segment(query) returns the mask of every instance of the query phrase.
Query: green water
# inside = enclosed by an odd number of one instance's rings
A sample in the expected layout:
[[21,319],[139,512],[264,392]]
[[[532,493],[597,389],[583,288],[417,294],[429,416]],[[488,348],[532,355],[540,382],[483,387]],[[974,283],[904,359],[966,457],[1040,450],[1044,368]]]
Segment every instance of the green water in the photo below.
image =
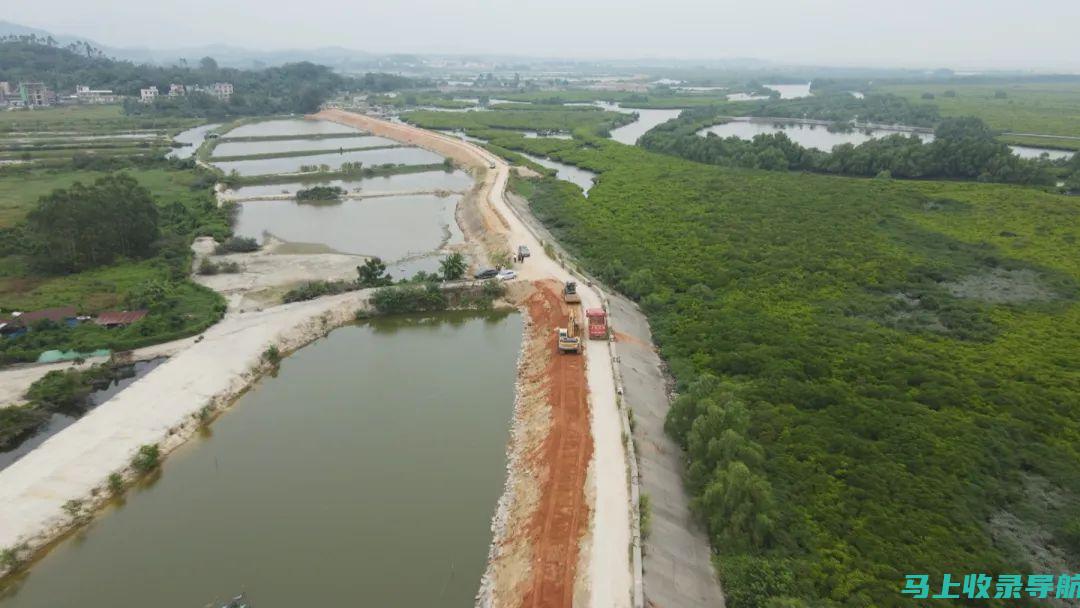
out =
[[390,319],[342,328],[285,359],[278,375],[260,382],[212,425],[210,436],[192,440],[166,461],[160,479],[144,489],[130,491],[124,504],[103,514],[81,534],[63,541],[14,585],[0,602],[1,608],[123,608],[127,607],[200,608],[245,590],[257,608],[343,606],[472,606],[486,559],[490,521],[504,478],[505,456],[522,325],[518,315],[455,315],[426,319]]

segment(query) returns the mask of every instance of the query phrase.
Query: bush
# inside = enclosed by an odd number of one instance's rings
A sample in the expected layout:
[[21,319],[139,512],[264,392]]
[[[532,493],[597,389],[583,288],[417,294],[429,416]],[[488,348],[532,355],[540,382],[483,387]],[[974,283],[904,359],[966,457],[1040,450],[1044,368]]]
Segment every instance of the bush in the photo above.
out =
[[262,353],[262,360],[267,363],[275,366],[279,364],[281,360],[281,353],[276,345],[271,345]]
[[197,270],[198,274],[203,275],[232,274],[242,272],[243,268],[239,263],[232,261],[215,262],[207,257],[203,257]]
[[317,281],[304,284],[287,292],[283,297],[283,303],[288,303],[311,300],[324,295],[333,295],[359,289],[360,287],[358,283],[353,281]]
[[447,299],[437,284],[416,285],[410,284],[398,286],[381,288],[374,292],[372,300],[376,310],[383,314],[394,314],[443,310],[447,308]]
[[260,247],[257,241],[253,238],[233,236],[227,239],[215,248],[215,253],[221,255],[231,253],[244,253],[257,251]]
[[123,477],[120,473],[114,472],[107,477],[107,483],[109,491],[114,495],[120,494],[124,488],[124,481]]
[[132,461],[132,467],[141,474],[145,474],[153,470],[159,466],[160,462],[160,451],[158,446],[153,444],[148,444],[140,447]]

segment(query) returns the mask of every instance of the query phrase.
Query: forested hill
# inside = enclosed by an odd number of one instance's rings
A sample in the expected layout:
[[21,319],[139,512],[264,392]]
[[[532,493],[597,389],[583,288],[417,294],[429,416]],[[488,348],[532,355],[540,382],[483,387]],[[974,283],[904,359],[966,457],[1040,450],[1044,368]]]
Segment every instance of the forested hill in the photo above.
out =
[[339,90],[359,90],[379,92],[411,87],[420,84],[407,77],[372,72],[360,78],[341,75],[324,66],[303,62],[257,70],[243,70],[219,67],[212,58],[203,58],[194,66],[155,66],[111,59],[89,45],[72,45],[61,47],[23,39],[0,41],[0,82],[40,81],[58,91],[72,90],[77,85],[111,89],[121,95],[139,95],[139,89],[155,85],[163,94],[169,90],[169,84],[208,85],[217,82],[228,82],[234,85],[234,98],[226,108],[202,99],[199,107],[176,103],[156,108],[142,108],[141,111],[165,111],[193,115],[220,114],[254,114],[276,112],[306,112],[314,109],[330,95]]

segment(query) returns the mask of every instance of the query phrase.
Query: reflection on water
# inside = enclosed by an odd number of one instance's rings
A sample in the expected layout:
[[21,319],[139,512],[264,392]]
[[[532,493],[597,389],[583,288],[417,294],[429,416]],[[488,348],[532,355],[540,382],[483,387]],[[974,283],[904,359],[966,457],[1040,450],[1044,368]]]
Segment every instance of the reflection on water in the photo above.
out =
[[53,413],[47,423],[34,435],[27,438],[14,448],[0,453],[0,471],[18,460],[56,434],[71,425],[87,412],[104,403],[128,386],[154,369],[166,360],[164,357],[151,360],[136,362],[130,366],[118,369],[119,377],[91,393],[88,397],[85,409]]

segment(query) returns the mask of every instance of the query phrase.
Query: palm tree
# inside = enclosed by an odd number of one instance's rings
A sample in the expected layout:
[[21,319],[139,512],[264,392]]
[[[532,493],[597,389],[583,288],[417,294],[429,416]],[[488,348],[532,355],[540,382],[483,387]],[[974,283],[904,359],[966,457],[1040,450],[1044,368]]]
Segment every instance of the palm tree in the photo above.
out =
[[456,252],[450,254],[440,262],[440,271],[444,280],[449,281],[461,279],[464,275],[467,268],[466,262],[462,254]]

